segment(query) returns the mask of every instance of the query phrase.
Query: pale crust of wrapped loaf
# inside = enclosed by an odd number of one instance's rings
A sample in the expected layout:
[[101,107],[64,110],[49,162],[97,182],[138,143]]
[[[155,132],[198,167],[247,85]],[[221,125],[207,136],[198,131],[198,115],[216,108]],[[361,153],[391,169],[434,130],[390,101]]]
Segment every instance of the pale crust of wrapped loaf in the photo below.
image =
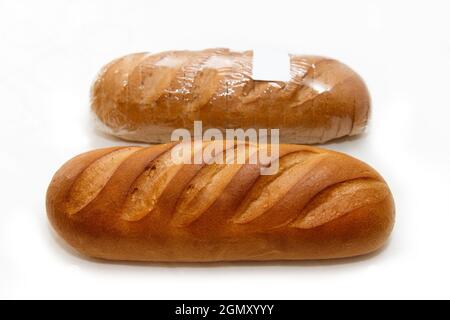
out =
[[185,128],[193,132],[193,121],[202,121],[204,129],[213,128],[224,130],[228,128],[259,129],[271,128],[280,129],[280,142],[288,143],[315,144],[346,136],[360,134],[364,129],[369,118],[370,100],[368,91],[363,81],[353,70],[336,60],[320,57],[291,55],[291,78],[290,82],[254,81],[251,77],[253,51],[235,52],[226,49],[211,49],[200,51],[172,51],[156,54],[140,53],[128,55],[113,61],[102,69],[92,88],[91,108],[102,130],[127,140],[160,143],[169,142],[173,129]]
[[350,257],[370,253],[380,248],[386,242],[394,224],[394,204],[390,190],[380,175],[365,163],[343,154],[318,148],[296,145],[280,145],[279,172],[274,175],[260,175],[260,164],[174,164],[170,155],[175,143],[146,147],[122,147],[96,150],[79,156],[66,163],[54,176],[47,193],[47,212],[52,225],[62,238],[81,253],[93,257],[112,260],[167,262],[259,261],[324,259]]

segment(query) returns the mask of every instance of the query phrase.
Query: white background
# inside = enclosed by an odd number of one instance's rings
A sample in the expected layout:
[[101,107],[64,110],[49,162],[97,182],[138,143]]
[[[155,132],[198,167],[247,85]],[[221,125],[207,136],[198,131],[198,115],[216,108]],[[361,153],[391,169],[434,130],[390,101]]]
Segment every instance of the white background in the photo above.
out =
[[[241,299],[360,298],[450,298],[450,150],[450,101],[450,1],[233,1],[91,1],[15,1],[0,0],[0,129],[1,139],[0,170],[0,298],[133,298],[166,299],[228,298]],[[89,121],[89,89],[94,76],[103,64],[121,55],[137,51],[157,51],[173,49],[200,49],[217,46],[245,49],[261,46],[287,49],[293,52],[332,56],[350,65],[365,78],[373,97],[373,112],[368,133],[361,137],[326,145],[360,158],[377,168],[389,183],[396,200],[397,222],[390,244],[383,251],[369,257],[330,262],[206,265],[162,265],[107,263],[87,260],[75,254],[55,237],[47,221],[44,204],[46,188],[54,172],[70,157],[90,149],[124,143],[97,134]]]

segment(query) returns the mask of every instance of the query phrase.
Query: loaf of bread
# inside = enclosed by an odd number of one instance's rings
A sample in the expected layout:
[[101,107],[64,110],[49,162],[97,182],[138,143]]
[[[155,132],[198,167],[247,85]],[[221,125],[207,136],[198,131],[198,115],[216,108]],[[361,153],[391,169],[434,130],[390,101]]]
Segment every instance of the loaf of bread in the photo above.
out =
[[92,88],[91,107],[100,127],[106,132],[127,140],[155,143],[171,142],[171,134],[174,129],[183,128],[193,131],[193,121],[202,121],[203,129],[216,128],[223,131],[228,128],[280,129],[280,142],[288,143],[315,144],[346,136],[359,134],[363,131],[368,120],[370,100],[367,88],[361,78],[347,66],[335,60],[321,57],[290,55],[290,68],[291,80],[287,82],[254,80],[252,76],[253,52],[234,52],[227,49],[211,49],[202,51],[173,51],[156,54],[140,53],[128,55],[110,63],[102,69]]
[[[186,164],[173,161],[173,143],[144,148],[138,147],[121,147],[96,150],[76,157],[63,166],[54,177],[47,192],[47,206],[48,216],[54,228],[73,248],[88,256],[111,260],[176,262],[251,261],[322,259],[349,257],[366,254],[378,249],[386,242],[394,224],[394,204],[390,190],[380,175],[365,163],[343,154],[313,147],[294,145],[279,145],[278,172],[272,175],[261,175],[261,162],[241,164],[235,162]],[[206,141],[200,146],[205,150]]]

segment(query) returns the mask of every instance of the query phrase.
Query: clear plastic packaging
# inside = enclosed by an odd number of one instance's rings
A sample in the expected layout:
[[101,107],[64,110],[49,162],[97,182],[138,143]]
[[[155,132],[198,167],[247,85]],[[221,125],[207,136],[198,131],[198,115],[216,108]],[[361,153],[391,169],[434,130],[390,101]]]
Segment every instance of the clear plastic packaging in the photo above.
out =
[[92,110],[98,119],[103,131],[127,140],[155,143],[169,142],[174,130],[184,128],[193,133],[195,121],[201,121],[203,130],[214,128],[222,132],[228,129],[279,129],[280,142],[287,143],[315,144],[346,136],[360,134],[364,129],[368,119],[370,104],[369,93],[363,81],[353,70],[336,60],[314,56],[290,55],[290,81],[256,80],[252,78],[253,51],[235,52],[225,49],[210,49],[202,51],[172,51],[155,54],[141,53],[131,54],[113,61],[102,69],[92,88]]

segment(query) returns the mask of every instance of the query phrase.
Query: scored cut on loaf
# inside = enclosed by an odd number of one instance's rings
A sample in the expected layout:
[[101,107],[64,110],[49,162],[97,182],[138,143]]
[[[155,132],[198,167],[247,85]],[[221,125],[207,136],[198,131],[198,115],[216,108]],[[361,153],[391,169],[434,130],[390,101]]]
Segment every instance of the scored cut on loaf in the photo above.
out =
[[[175,262],[250,261],[324,259],[350,257],[373,252],[385,244],[394,225],[394,204],[391,192],[382,177],[368,165],[345,154],[313,147],[297,145],[280,145],[279,150],[278,167],[277,174],[261,175],[262,162],[238,164],[225,159],[225,163],[203,162],[196,164],[185,164],[174,161],[172,150],[179,144],[173,143],[148,147],[121,147],[95,150],[76,157],[68,162],[55,174],[47,192],[47,210],[49,219],[55,230],[74,248],[84,255],[111,260]],[[221,153],[216,153],[215,157],[223,157],[227,148],[224,143]],[[204,142],[201,146],[201,153],[209,143]],[[244,152],[248,155],[249,145],[245,144]],[[259,144],[257,148],[268,147]]]
[[315,144],[346,136],[357,135],[363,131],[368,121],[370,106],[370,97],[366,86],[360,76],[347,66],[333,59],[315,56],[290,55],[290,68],[291,78],[289,82],[252,80],[253,51],[235,52],[228,49],[210,49],[201,51],[169,51],[155,54],[143,53],[131,54],[112,61],[103,68],[92,86],[91,95],[91,108],[99,126],[105,132],[127,140],[155,143],[170,143],[173,130],[186,127],[193,134],[194,121],[202,121],[203,129],[215,128],[224,131],[228,128],[257,129],[280,129],[280,142],[287,143]]

